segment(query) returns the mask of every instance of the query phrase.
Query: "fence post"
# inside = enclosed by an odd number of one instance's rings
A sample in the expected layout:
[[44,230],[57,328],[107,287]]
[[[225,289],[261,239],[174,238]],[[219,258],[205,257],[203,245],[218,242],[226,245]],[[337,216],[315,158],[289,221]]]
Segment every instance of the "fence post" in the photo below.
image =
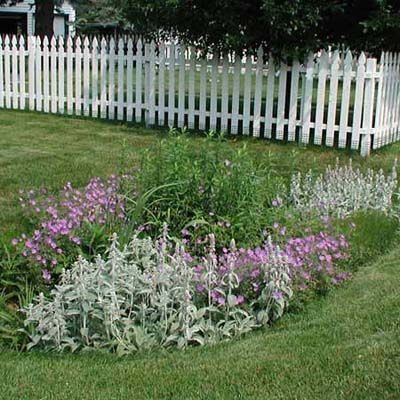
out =
[[361,155],[364,157],[370,155],[371,145],[371,140],[373,117],[374,108],[375,86],[376,69],[377,61],[375,58],[368,58],[366,64],[365,89],[365,93],[363,111],[363,117],[362,126],[363,128],[361,136]]

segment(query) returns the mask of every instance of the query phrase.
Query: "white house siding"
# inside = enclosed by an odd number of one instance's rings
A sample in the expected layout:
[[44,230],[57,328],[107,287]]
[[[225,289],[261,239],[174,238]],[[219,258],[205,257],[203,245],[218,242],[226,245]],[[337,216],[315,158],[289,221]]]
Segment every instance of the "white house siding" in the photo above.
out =
[[[74,26],[76,15],[75,9],[72,6],[68,1],[64,1],[63,5],[60,7],[63,12],[59,14],[55,13],[54,26],[54,32],[56,36],[64,36],[66,33],[72,36],[75,34]],[[34,0],[23,0],[25,1],[16,4],[12,6],[5,6],[0,8],[0,12],[5,13],[18,13],[27,14],[27,35],[35,35],[35,11]],[[63,22],[64,27],[60,27]]]

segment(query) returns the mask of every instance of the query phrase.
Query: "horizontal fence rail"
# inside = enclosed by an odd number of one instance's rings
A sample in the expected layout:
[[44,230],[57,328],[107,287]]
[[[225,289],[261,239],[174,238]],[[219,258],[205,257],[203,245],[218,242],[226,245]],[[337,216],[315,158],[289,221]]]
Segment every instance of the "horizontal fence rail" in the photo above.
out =
[[384,52],[379,62],[374,58],[366,58],[363,52],[357,59],[351,53],[327,52],[312,55],[304,62],[295,61],[290,65],[276,63],[259,49],[256,56],[243,57],[211,55],[201,59],[195,49],[172,43],[146,43],[126,37],[117,40],[69,38],[64,42],[63,37],[47,39],[0,36],[0,108],[25,109],[114,120],[144,122],[148,125],[187,127],[191,129],[208,129],[249,136],[359,150],[365,156],[372,150],[399,140],[400,78],[400,56]]

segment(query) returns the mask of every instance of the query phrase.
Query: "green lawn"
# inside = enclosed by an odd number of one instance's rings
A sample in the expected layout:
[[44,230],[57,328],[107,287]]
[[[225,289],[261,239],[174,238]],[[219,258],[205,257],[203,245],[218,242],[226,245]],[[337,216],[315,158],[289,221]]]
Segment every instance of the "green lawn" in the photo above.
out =
[[[112,355],[94,354],[66,355],[38,353],[22,354],[7,351],[0,354],[0,399],[225,399],[400,399],[400,298],[398,294],[398,283],[400,279],[400,248],[365,267],[362,267],[351,282],[308,306],[302,314],[288,314],[270,330],[250,334],[243,339],[204,348],[194,348],[183,352],[160,350],[119,359]],[[123,159],[134,166],[140,150],[158,141],[163,134],[137,127],[39,114],[0,110],[0,233],[8,239],[12,233],[22,231],[26,224],[18,205],[18,190],[44,186],[56,190],[69,181],[81,188],[92,175],[106,176],[120,171]],[[268,151],[277,171],[285,173],[292,162],[301,170],[312,167],[322,170],[337,157],[346,160],[349,156],[348,151],[335,151],[312,147],[305,149],[294,144],[284,145],[258,140],[247,140],[249,147],[257,153]],[[356,154],[352,154],[355,163],[365,166],[381,167],[388,171],[394,157],[400,153],[400,143],[374,153],[368,160],[363,160]],[[243,141],[236,139],[231,142],[234,147]],[[121,154],[129,150],[125,159]]]
[[[166,134],[161,130],[155,131],[141,127],[95,120],[71,118],[45,114],[4,110],[0,110],[0,234],[10,237],[16,232],[21,233],[26,224],[18,204],[19,190],[43,187],[56,190],[69,181],[78,187],[83,187],[92,176],[106,177],[121,170],[121,164],[135,165],[141,149],[155,143]],[[304,170],[311,168],[323,170],[329,163],[334,164],[337,157],[347,161],[350,153],[356,163],[389,170],[396,155],[400,153],[400,142],[374,153],[368,160],[361,159],[357,153],[351,153],[345,150],[329,150],[319,147],[300,147],[296,144],[271,143],[265,140],[247,139],[248,147],[258,153],[268,153],[276,170],[281,173],[287,173],[289,166],[294,164],[296,168]],[[233,146],[242,145],[242,140],[234,138],[231,142]]]
[[0,355],[0,399],[89,399],[103,400],[119,399],[267,399],[336,400],[340,399],[379,400],[400,398],[400,298],[398,294],[398,283],[400,279],[400,250],[396,250],[375,263],[363,268],[347,286],[332,293],[328,297],[310,305],[302,314],[285,316],[274,328],[266,332],[253,333],[244,339],[205,348],[191,349],[183,352],[175,351],[160,351],[119,359],[111,355],[91,354],[79,355],[37,354],[21,354],[5,352]]

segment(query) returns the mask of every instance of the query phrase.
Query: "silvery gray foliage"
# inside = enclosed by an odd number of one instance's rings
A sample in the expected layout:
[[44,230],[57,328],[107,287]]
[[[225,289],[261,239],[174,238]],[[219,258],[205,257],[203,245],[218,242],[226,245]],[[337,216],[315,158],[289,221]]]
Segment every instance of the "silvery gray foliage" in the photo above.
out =
[[387,214],[391,213],[393,202],[398,185],[396,169],[397,162],[394,163],[391,173],[386,177],[382,170],[375,172],[369,168],[364,174],[359,168],[353,168],[351,160],[349,164],[344,166],[340,166],[338,161],[333,169],[330,165],[322,175],[315,176],[311,170],[303,176],[299,173],[292,176],[289,197],[289,202],[298,210],[304,212],[316,212],[321,215],[330,215],[341,218],[348,216],[355,211],[372,210],[380,211]]
[[[271,262],[262,266],[265,285],[259,298],[251,303],[237,304],[237,299],[232,293],[239,283],[233,264],[221,275],[215,250],[215,238],[210,236],[210,248],[203,260],[206,272],[200,276],[195,274],[190,258],[181,244],[169,241],[166,229],[158,242],[148,238],[143,239],[135,235],[128,246],[120,248],[115,234],[112,240],[108,253],[104,259],[99,257],[92,263],[80,257],[70,270],[64,270],[59,284],[52,290],[49,299],[40,294],[26,309],[26,324],[34,327],[29,347],[38,346],[48,349],[73,351],[88,348],[104,348],[113,350],[122,355],[133,351],[159,346],[175,346],[182,348],[195,344],[201,345],[240,335],[281,316],[292,294],[286,258],[269,242]],[[227,300],[223,305],[212,302],[212,293],[218,289]],[[199,294],[196,287],[200,283],[208,290]],[[222,279],[223,285],[215,287]]]

